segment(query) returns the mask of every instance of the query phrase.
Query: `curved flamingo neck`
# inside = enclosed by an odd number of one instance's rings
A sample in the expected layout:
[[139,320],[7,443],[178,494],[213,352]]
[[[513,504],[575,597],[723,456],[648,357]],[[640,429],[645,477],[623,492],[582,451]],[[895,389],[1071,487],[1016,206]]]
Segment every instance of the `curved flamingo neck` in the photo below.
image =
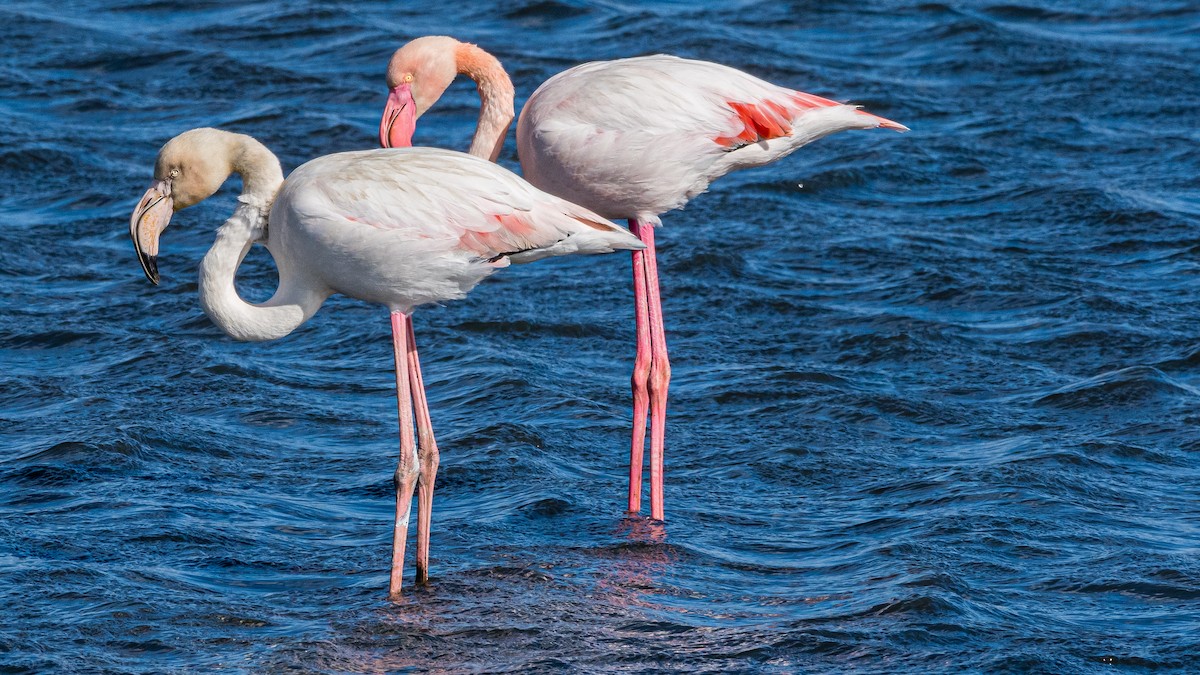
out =
[[257,142],[257,148],[245,143],[233,152],[231,162],[234,171],[242,176],[244,189],[233,215],[218,229],[216,239],[199,266],[199,294],[202,307],[211,320],[227,334],[238,340],[253,341],[276,339],[289,334],[314,314],[330,293],[299,276],[286,261],[276,260],[279,276],[279,286],[271,298],[262,304],[248,303],[239,296],[234,283],[237,270],[254,242],[267,242],[268,215],[276,194],[284,181],[277,158]]
[[514,102],[515,90],[509,77],[498,60],[486,51],[473,44],[461,43],[455,49],[457,72],[466,75],[476,82],[481,101],[481,108],[476,130],[468,153],[494,162],[499,157],[508,129],[515,117]]
[[230,166],[233,173],[237,173],[243,180],[242,203],[260,203],[264,208],[264,214],[268,212],[271,204],[284,181],[282,170],[278,160],[273,153],[255,139],[246,136],[235,139],[230,148]]

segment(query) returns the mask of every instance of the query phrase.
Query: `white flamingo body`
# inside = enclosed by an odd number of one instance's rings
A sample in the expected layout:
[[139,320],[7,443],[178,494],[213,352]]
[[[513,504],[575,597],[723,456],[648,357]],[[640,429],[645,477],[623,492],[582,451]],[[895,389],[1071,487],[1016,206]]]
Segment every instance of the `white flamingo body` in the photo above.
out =
[[[540,86],[524,105],[517,126],[518,152],[526,179],[545,190],[585,206],[608,218],[637,218],[657,223],[659,215],[682,205],[707,189],[712,181],[733,170],[766,164],[780,159],[808,143],[837,131],[878,127],[881,119],[849,106],[781,87],[721,64],[659,55],[583,64],[556,75]],[[790,133],[769,138],[758,132],[773,125]],[[758,126],[738,110],[758,111],[764,119]]]
[[607,253],[636,241],[627,231],[589,211],[539,190],[496,164],[464,154],[431,147],[339,153],[315,159],[297,168],[286,180],[271,212],[268,246],[284,260],[304,260],[306,272],[330,291],[388,306],[392,311],[409,313],[417,306],[461,298],[481,280],[513,261],[519,263],[570,253]]

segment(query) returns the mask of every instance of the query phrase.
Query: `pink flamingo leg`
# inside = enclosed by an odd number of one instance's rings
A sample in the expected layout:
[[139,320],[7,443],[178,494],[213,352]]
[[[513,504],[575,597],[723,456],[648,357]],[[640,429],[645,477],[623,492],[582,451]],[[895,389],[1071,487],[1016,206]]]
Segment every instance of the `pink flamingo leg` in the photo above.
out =
[[650,458],[650,475],[651,519],[664,520],[664,459],[666,406],[671,371],[668,356],[660,294],[653,226],[648,223],[641,223],[638,235],[646,245],[645,258],[648,308],[652,356],[648,384],[650,399],[651,433]]
[[408,369],[414,404],[418,438],[419,475],[418,480],[418,527],[416,577],[418,584],[428,581],[428,565],[433,497],[435,481],[440,457],[434,435],[426,398],[416,345],[411,316],[406,318],[408,332]]
[[406,542],[412,498],[418,474],[417,458],[412,425],[413,417],[412,397],[407,356],[409,341],[408,335],[409,321],[407,316],[399,312],[392,312],[391,320],[396,371],[400,441],[400,458],[394,477],[396,496],[396,512],[389,584],[389,598],[394,600],[400,598]]
[[[647,303],[645,255],[644,251],[632,251],[637,346],[634,369],[631,381],[633,397],[633,430],[630,456],[628,510],[632,515],[640,512],[644,445],[649,404],[648,381],[652,357],[651,352],[650,325]],[[629,219],[630,232],[640,238],[641,224],[635,219]]]

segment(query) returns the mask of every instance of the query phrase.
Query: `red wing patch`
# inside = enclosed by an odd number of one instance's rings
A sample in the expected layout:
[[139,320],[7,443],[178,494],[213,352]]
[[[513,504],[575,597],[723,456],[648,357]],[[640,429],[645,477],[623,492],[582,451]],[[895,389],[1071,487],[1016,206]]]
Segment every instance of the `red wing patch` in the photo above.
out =
[[786,108],[778,103],[769,105],[765,102],[760,104],[743,103],[728,101],[727,104],[737,116],[743,127],[740,134],[721,136],[714,140],[719,144],[726,147],[739,146],[789,135],[792,131]]
[[459,237],[459,246],[486,259],[502,252],[515,252],[537,247],[530,238],[536,228],[530,222],[516,214],[492,215],[491,217],[501,226],[493,231],[479,231],[469,230]]
[[833,101],[801,92],[792,92],[791,96],[783,101],[767,100],[758,103],[726,102],[744,127],[739,134],[721,136],[714,139],[721,146],[732,148],[789,135],[792,131],[791,120],[805,110],[840,105]]

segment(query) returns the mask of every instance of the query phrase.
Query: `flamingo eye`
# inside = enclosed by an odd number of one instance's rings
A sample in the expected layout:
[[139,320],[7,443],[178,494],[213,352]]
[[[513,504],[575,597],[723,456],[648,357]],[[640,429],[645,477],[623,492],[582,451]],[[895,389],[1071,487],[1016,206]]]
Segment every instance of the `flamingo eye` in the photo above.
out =
[[402,81],[405,83],[411,83],[414,79],[414,77],[412,73],[407,73],[403,76]]
[[177,178],[180,174],[180,170],[177,168],[173,168],[170,172],[170,174],[169,174],[171,178]]

